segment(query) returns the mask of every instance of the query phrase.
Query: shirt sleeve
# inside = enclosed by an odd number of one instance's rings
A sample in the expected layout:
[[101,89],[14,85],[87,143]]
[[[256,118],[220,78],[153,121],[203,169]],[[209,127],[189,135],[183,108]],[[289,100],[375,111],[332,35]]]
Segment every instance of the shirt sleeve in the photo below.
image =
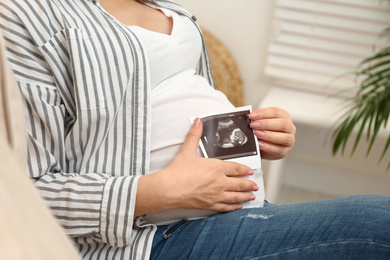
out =
[[[93,172],[87,172],[81,173],[64,171],[63,165],[67,164],[68,156],[72,151],[68,150],[66,133],[67,111],[58,94],[54,88],[40,84],[36,84],[30,80],[30,82],[17,81],[24,97],[25,110],[27,122],[28,154],[28,161],[27,170],[50,208],[69,236],[90,236],[114,246],[122,246],[129,243],[133,219],[136,192],[139,177],[134,176],[114,177],[108,174]],[[77,139],[71,142],[77,143]]]
[[[75,156],[73,147],[78,145],[78,149],[84,149],[77,138],[85,138],[85,133],[80,132],[79,136],[70,133],[77,130],[82,121],[76,118],[75,111],[70,108],[69,104],[73,100],[65,100],[63,94],[58,88],[58,79],[52,73],[53,68],[47,62],[37,41],[44,39],[46,34],[52,33],[54,24],[60,22],[54,19],[45,21],[45,12],[40,12],[43,6],[36,6],[28,1],[18,1],[17,5],[8,1],[0,3],[0,27],[3,31],[7,49],[7,55],[24,99],[24,103],[27,129],[28,151],[28,161],[27,170],[34,181],[41,194],[57,219],[69,236],[80,237],[91,237],[96,240],[118,247],[131,243],[134,214],[135,200],[139,176],[117,176],[111,173],[82,171],[79,167],[68,167]],[[72,81],[72,74],[69,75],[68,80]],[[42,5],[46,1],[39,1]],[[39,12],[41,16],[35,16]]]

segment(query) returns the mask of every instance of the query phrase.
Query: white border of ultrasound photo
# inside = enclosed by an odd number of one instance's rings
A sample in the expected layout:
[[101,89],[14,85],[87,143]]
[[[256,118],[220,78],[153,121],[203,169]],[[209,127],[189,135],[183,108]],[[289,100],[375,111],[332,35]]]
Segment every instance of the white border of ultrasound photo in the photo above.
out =
[[[248,166],[253,169],[257,169],[261,168],[261,159],[257,137],[254,135],[253,130],[249,128],[249,120],[247,116],[252,110],[252,106],[245,106],[230,110],[214,112],[206,114],[199,115],[195,117],[189,118],[192,125],[196,117],[199,117],[203,124],[203,132],[201,140],[199,141],[199,145],[205,158],[216,158],[228,161],[237,162]],[[219,145],[215,145],[215,140],[210,141],[211,138],[207,139],[207,136],[211,136],[216,134],[216,129],[220,119],[231,119],[238,128],[243,132],[248,139],[244,145],[239,145],[236,147],[223,148]]]

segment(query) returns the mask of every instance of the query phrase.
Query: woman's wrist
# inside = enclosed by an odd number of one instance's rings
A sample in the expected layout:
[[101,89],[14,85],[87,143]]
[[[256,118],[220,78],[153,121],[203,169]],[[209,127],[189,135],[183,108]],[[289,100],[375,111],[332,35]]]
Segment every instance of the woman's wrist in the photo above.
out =
[[168,192],[168,188],[165,182],[164,178],[161,178],[162,172],[156,172],[156,173],[145,175],[139,178],[136,199],[135,211],[134,215],[135,217],[150,213],[156,212],[173,208],[174,207]]

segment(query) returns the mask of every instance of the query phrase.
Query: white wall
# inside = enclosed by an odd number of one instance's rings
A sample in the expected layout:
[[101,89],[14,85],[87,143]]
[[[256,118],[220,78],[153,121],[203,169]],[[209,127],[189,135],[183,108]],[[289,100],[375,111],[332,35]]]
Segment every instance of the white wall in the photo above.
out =
[[225,44],[235,58],[243,79],[246,105],[251,105],[255,108],[258,106],[259,102],[268,89],[269,83],[269,79],[263,73],[266,56],[266,52],[270,29],[271,16],[273,15],[274,0],[247,0],[243,1],[233,0],[176,0],[176,2],[183,6],[198,18],[198,23],[213,34]]

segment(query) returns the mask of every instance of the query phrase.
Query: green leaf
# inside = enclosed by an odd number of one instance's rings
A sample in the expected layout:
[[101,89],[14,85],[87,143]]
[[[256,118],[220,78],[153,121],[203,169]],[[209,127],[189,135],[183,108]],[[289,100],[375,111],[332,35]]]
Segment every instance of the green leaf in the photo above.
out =
[[382,119],[381,115],[380,114],[380,106],[378,106],[375,112],[376,112],[375,114],[374,131],[370,141],[368,149],[366,155],[368,155],[371,150],[372,147],[377,135],[379,131]]
[[[379,131],[387,125],[390,115],[390,45],[389,45],[375,52],[370,56],[360,62],[357,66],[356,70],[353,72],[358,89],[357,88],[356,96],[347,103],[347,112],[343,114],[333,131],[333,144],[332,151],[335,155],[339,150],[344,154],[347,142],[355,128],[358,130],[351,153],[352,156],[356,150],[359,143],[364,132],[367,131],[367,140],[369,144],[367,151],[368,156],[378,135]],[[390,150],[390,135],[387,140],[380,159],[381,161],[389,148]],[[390,26],[380,33],[380,37],[390,37]],[[390,160],[387,168],[390,169]]]
[[[390,146],[390,134],[387,140],[386,144],[384,148],[381,156],[379,161],[381,161],[386,153],[388,149]],[[389,171],[390,165],[390,161],[387,168]]]
[[355,141],[351,154],[353,154],[354,153],[361,138],[361,136],[365,128],[367,120],[372,117],[372,113],[375,111],[375,107],[371,106],[371,108],[367,109],[368,105],[369,106],[367,103],[366,109],[365,107],[364,112],[365,116],[361,124],[359,131],[355,140]]

